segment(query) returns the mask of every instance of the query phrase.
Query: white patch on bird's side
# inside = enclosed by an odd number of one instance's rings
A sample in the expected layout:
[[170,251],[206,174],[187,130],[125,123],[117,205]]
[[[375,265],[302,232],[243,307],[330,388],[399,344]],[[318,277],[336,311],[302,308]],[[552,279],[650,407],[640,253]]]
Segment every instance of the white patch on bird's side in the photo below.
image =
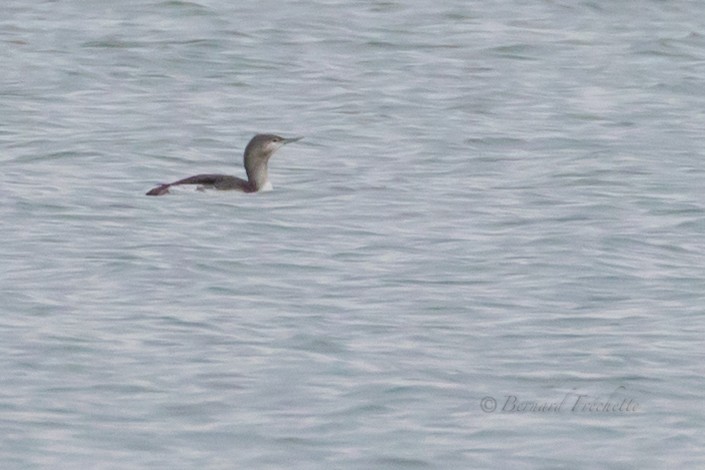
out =
[[182,194],[198,192],[202,192],[206,189],[199,185],[177,185],[169,187],[169,193],[174,194]]
[[270,181],[268,179],[261,188],[260,191],[261,192],[273,191],[273,187]]

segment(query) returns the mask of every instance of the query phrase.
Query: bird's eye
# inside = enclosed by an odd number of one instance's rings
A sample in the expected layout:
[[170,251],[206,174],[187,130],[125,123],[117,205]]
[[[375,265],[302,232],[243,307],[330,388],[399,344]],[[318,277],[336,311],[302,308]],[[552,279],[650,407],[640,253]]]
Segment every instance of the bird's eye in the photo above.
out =
[[274,142],[280,142],[282,139],[278,137],[275,137],[271,140]]

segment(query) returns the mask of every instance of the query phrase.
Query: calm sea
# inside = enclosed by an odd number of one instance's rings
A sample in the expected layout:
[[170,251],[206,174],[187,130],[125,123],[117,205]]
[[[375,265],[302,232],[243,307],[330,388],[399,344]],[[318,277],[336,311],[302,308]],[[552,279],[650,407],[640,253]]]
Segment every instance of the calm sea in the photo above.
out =
[[[0,163],[2,170],[0,269],[0,466],[4,468],[187,469],[562,469],[705,468],[705,143],[705,3],[696,1],[367,1],[34,1],[6,0],[0,13]],[[257,131],[306,138],[277,152],[270,165],[272,193],[191,193],[152,198],[143,195],[151,186],[198,173],[221,172],[242,176],[242,149]]]

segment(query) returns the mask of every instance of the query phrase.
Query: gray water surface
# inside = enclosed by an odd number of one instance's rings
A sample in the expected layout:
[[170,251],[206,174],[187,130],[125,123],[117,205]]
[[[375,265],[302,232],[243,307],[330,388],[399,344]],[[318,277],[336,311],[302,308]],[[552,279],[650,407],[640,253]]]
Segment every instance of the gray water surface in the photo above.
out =
[[[404,468],[700,468],[705,466],[705,378],[705,151],[705,2],[489,1],[321,2],[228,1],[28,2],[8,0],[0,13],[0,164],[2,168],[0,271],[0,458],[1,468]],[[276,153],[269,167],[274,192],[254,194],[204,192],[152,198],[143,195],[153,185],[198,173],[221,172],[243,176],[241,150],[257,131],[306,136]]]

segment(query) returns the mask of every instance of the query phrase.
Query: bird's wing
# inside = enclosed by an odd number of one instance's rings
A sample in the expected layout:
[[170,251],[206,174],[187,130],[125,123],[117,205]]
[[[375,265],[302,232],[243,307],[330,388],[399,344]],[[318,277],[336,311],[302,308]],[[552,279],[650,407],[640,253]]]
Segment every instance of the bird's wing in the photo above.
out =
[[182,179],[168,184],[163,184],[150,190],[146,195],[161,195],[168,194],[170,186],[183,185],[200,185],[221,190],[236,190],[246,192],[252,192],[252,189],[248,181],[234,176],[217,174],[201,174]]
[[172,183],[170,183],[170,186],[177,185],[193,184],[210,185],[210,186],[217,185],[221,181],[225,179],[230,178],[226,175],[214,174],[201,174],[182,179]]

